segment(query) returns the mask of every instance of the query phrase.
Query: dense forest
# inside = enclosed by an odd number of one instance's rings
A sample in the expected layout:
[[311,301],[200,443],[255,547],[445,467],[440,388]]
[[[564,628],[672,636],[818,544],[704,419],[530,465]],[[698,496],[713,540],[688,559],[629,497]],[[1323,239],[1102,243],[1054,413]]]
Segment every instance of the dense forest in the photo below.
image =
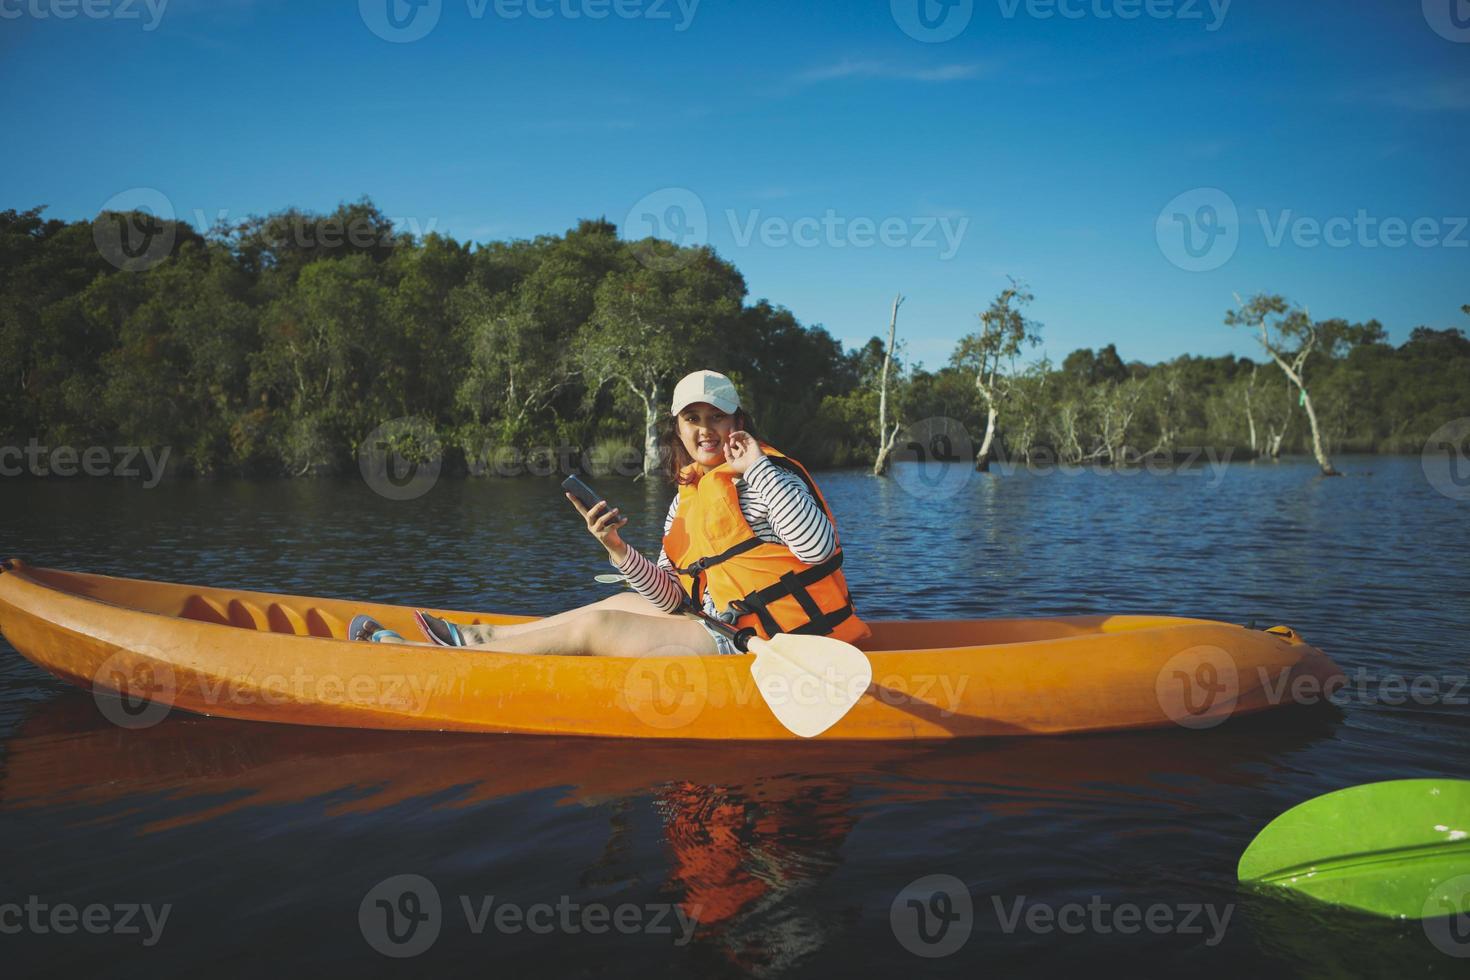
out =
[[[501,447],[624,447],[641,454],[677,377],[700,366],[722,370],[736,379],[765,439],[815,466],[871,464],[879,448],[878,403],[887,345],[877,336],[856,351],[766,300],[750,303],[741,273],[709,249],[624,241],[606,220],[587,220],[563,235],[471,246],[437,234],[406,236],[365,199],[324,216],[292,210],[201,231],[138,213],[100,215],[94,223],[48,220],[41,209],[0,212],[0,444],[171,446],[170,471],[181,474],[320,474],[354,469],[361,440],[389,419],[417,417],[431,425],[451,470],[478,472],[475,462]],[[1240,453],[1302,452],[1310,446],[1301,393],[1271,357],[1184,357],[1154,366],[1124,360],[1112,344],[1071,352],[1060,364],[1027,359],[1042,326],[1024,318],[1018,305],[1031,297],[1012,290],[1014,336],[997,348],[983,329],[959,342],[949,364],[932,371],[904,365],[901,319],[889,369],[888,424],[944,417],[960,421],[978,444],[996,405],[995,457],[1125,461],[1134,453],[1167,453],[1198,445]],[[1460,329],[1419,327],[1400,347],[1387,344],[1378,323],[1306,322],[1324,339],[1300,362],[1325,442],[1334,451],[1417,452],[1441,423],[1470,414],[1470,343]],[[874,334],[886,331],[887,310],[874,310]]]

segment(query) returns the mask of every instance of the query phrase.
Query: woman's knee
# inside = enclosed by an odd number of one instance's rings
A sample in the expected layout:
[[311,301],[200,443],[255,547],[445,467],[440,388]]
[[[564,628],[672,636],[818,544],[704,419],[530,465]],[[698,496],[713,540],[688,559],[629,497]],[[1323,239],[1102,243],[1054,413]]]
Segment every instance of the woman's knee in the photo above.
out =
[[641,595],[631,592],[622,592],[609,597],[596,604],[601,608],[636,613],[644,615],[660,615],[664,613],[659,608]]
[[613,608],[591,608],[573,618],[569,626],[572,641],[581,649],[590,653],[595,653],[615,634],[623,618],[632,614]]
[[588,611],[574,620],[572,639],[580,651],[590,655],[610,656],[689,655],[714,652],[713,643],[697,624],[664,616],[650,616],[614,609]]

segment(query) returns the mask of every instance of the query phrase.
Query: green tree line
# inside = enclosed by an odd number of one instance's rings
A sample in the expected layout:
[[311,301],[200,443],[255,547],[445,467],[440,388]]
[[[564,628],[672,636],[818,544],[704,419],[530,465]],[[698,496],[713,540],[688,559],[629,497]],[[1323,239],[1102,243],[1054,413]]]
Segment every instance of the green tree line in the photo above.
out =
[[[92,223],[46,219],[41,208],[0,214],[0,444],[172,446],[171,463],[180,474],[320,474],[353,469],[364,437],[391,418],[427,419],[441,442],[449,469],[470,470],[484,447],[623,446],[647,453],[675,379],[691,369],[711,367],[736,379],[764,438],[814,466],[870,464],[879,449],[878,404],[886,344],[876,337],[855,351],[764,299],[750,303],[742,274],[710,249],[624,241],[606,220],[586,220],[564,234],[473,246],[439,234],[404,235],[367,199],[321,214],[290,210],[204,231],[138,213],[101,215]],[[1295,390],[1269,359],[1183,357],[1156,366],[1124,361],[1113,346],[1070,353],[1062,363],[999,364],[979,335],[958,342],[951,363],[932,371],[904,366],[901,344],[890,365],[890,424],[941,416],[957,420],[977,437],[994,427],[994,455],[1119,460],[1119,447],[1158,452],[1195,445],[1300,453],[1308,444]],[[1333,342],[1314,351],[1305,368],[1325,438],[1338,451],[1415,451],[1444,420],[1470,414],[1470,343],[1459,329],[1417,328],[1403,345],[1392,347],[1376,324],[1333,323]]]

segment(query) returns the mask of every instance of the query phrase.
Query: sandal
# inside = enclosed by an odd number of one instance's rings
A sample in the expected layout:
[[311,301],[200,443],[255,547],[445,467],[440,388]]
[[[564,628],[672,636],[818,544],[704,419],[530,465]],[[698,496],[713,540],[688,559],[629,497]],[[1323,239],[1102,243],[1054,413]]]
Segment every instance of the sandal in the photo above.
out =
[[415,610],[414,615],[415,620],[429,640],[435,644],[443,646],[462,647],[466,644],[458,625],[426,612]]
[[351,641],[380,642],[385,638],[391,637],[403,641],[403,637],[395,631],[386,629],[366,614],[358,614],[351,619],[347,631],[347,639]]

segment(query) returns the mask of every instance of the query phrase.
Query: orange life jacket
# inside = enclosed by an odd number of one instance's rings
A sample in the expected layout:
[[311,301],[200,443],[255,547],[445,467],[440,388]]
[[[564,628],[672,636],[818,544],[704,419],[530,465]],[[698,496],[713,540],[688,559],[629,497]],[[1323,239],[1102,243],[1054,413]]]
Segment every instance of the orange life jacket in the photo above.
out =
[[[675,517],[664,539],[664,552],[676,566],[682,584],[696,607],[702,604],[706,585],[718,611],[735,608],[737,628],[750,628],[766,640],[776,633],[828,635],[849,643],[870,637],[871,631],[855,614],[846,581],[840,570],[843,558],[840,544],[831,557],[813,566],[802,562],[783,544],[762,542],[747,523],[739,505],[738,489],[734,485],[739,476],[725,463],[701,475],[696,463],[683,471],[696,482],[681,484]],[[774,464],[799,475],[837,532],[830,508],[805,469],[798,462],[762,443],[761,447]]]

